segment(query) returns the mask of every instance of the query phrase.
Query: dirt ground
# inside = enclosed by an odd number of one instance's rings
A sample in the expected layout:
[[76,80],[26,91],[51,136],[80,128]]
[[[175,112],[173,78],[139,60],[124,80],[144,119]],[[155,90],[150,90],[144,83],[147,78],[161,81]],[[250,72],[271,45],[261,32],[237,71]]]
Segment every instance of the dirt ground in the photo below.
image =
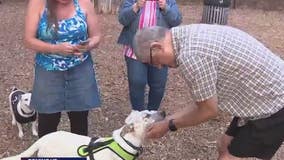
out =
[[[0,113],[0,158],[17,154],[25,149],[38,138],[31,136],[30,125],[24,125],[24,132],[25,134],[23,140],[17,137],[18,132],[16,127],[11,125],[11,117],[9,112],[8,99],[8,95],[13,85],[25,90],[31,90],[33,81],[33,60],[34,54],[30,51],[25,49],[23,45],[24,14],[27,0],[5,0],[0,6],[0,69],[0,104],[1,108]],[[99,48],[93,52],[93,56],[96,66],[96,71],[101,91],[102,101],[103,101],[101,109],[93,110],[89,117],[89,136],[108,136],[115,129],[123,125],[124,119],[130,112],[130,105],[128,95],[128,87],[123,56],[121,54],[121,46],[117,45],[116,41],[122,26],[118,23],[115,15],[105,15],[100,17],[104,38]],[[217,118],[198,126],[179,130],[178,132],[169,134],[161,139],[149,142],[144,147],[144,152],[139,159],[144,160],[214,160],[217,156],[216,142],[219,136],[225,129],[231,117],[223,114]],[[284,58],[284,10],[273,11],[273,10],[266,11],[241,6],[234,10],[231,10],[229,18],[229,25],[239,28],[249,33],[261,41],[275,53]],[[170,114],[190,104],[191,102],[189,91],[177,70],[172,69],[170,71],[165,98],[162,104],[161,108]],[[200,3],[189,3],[180,6],[183,17],[183,24],[197,23],[201,17],[202,7]],[[59,129],[69,131],[69,122],[64,113],[59,128]],[[280,160],[284,160],[284,147],[282,147],[273,159]]]

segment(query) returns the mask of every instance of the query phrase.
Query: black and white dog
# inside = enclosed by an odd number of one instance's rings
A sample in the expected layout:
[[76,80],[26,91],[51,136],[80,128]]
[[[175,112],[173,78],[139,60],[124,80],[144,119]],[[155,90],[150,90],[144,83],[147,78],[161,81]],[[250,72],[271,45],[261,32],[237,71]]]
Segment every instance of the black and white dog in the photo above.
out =
[[9,100],[10,110],[12,117],[12,125],[17,125],[19,131],[18,135],[21,139],[23,137],[23,133],[22,124],[28,123],[31,122],[32,124],[32,134],[36,136],[38,135],[36,128],[36,120],[37,114],[35,110],[30,106],[31,94],[31,93],[20,90],[15,87],[12,90],[12,91],[9,96]]

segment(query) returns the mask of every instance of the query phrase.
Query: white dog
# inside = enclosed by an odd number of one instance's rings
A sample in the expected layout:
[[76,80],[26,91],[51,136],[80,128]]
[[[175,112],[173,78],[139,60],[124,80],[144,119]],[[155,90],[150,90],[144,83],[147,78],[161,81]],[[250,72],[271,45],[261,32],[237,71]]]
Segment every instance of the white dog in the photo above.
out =
[[75,134],[69,132],[61,131],[54,132],[46,135],[41,138],[35,142],[32,146],[22,153],[16,156],[2,159],[3,160],[19,160],[23,157],[31,157],[36,151],[38,157],[87,157],[88,160],[133,160],[138,157],[142,150],[142,144],[144,140],[147,127],[154,122],[162,120],[165,116],[165,112],[155,111],[132,111],[130,115],[126,118],[124,126],[119,129],[114,131],[112,137],[108,138],[99,138],[95,140],[89,137]]
[[12,91],[9,96],[10,111],[12,116],[12,125],[17,125],[18,129],[18,135],[21,139],[23,137],[23,133],[22,124],[31,122],[32,124],[32,131],[33,135],[37,136],[38,134],[36,128],[36,117],[37,115],[34,109],[30,106],[31,94],[18,89],[14,87]]

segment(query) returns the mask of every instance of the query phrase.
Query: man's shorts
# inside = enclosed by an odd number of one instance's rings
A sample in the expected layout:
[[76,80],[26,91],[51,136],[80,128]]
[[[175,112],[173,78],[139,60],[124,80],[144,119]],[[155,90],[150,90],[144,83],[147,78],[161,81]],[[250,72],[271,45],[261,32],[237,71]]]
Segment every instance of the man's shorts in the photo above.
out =
[[231,143],[228,147],[229,153],[234,156],[242,158],[247,157],[256,157],[262,159],[271,159],[281,145],[284,139],[284,108],[267,118],[252,121],[248,121],[244,126],[238,127],[238,117],[234,117],[231,123],[226,132],[227,135],[234,137],[231,142]]

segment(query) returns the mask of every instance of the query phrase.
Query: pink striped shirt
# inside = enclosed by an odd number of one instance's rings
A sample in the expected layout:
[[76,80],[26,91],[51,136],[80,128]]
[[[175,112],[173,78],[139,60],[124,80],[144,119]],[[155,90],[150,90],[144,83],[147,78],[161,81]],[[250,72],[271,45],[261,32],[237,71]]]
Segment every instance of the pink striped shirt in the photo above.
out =
[[[156,13],[157,9],[157,2],[154,0],[150,1],[146,1],[144,6],[141,11],[141,15],[140,16],[138,29],[141,29],[147,27],[155,26],[157,23]],[[136,59],[136,57],[131,46],[125,44],[123,52],[126,56],[131,58]]]

